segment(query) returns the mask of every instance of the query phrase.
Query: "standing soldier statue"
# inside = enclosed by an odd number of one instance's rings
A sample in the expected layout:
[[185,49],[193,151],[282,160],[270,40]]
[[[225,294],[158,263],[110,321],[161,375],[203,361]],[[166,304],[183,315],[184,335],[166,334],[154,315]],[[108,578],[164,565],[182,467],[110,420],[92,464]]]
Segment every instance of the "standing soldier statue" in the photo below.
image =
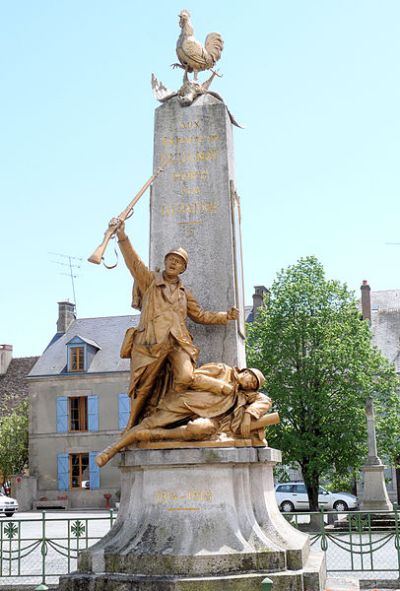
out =
[[125,232],[123,219],[113,218],[109,225],[117,234],[119,246],[127,266],[135,280],[134,299],[134,306],[141,310],[140,322],[137,328],[128,329],[123,346],[123,355],[131,358],[131,373],[129,391],[131,399],[131,410],[127,430],[134,426],[144,408],[146,401],[151,394],[160,373],[168,360],[170,368],[170,381],[174,391],[179,393],[190,388],[193,378],[193,371],[200,351],[193,345],[192,338],[186,326],[187,315],[196,323],[225,325],[230,320],[237,320],[239,313],[238,308],[232,307],[226,312],[214,312],[203,310],[188,288],[184,286],[179,277],[186,269],[188,262],[188,253],[181,247],[167,253],[164,260],[165,268],[162,272],[158,271],[151,272],[141,259],[131,244]]

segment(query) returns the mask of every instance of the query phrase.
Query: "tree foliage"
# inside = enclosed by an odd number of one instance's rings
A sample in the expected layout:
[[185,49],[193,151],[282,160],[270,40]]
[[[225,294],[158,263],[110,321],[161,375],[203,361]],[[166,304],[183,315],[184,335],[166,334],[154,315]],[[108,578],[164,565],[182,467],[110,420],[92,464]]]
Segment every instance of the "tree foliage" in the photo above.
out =
[[365,405],[367,397],[378,393],[382,404],[396,396],[397,379],[393,368],[371,344],[371,335],[367,322],[362,322],[355,298],[344,284],[325,278],[324,269],[315,257],[306,257],[280,273],[272,287],[268,305],[260,309],[255,321],[248,329],[248,357],[251,366],[259,367],[266,376],[266,388],[280,414],[281,424],[268,431],[268,442],[282,450],[285,462],[299,462],[309,498],[311,510],[318,510],[318,489],[320,477],[333,471],[345,477],[349,468],[360,466],[367,452]]
[[28,461],[28,405],[25,399],[8,415],[0,417],[0,476],[3,481],[7,481],[11,475],[22,472]]

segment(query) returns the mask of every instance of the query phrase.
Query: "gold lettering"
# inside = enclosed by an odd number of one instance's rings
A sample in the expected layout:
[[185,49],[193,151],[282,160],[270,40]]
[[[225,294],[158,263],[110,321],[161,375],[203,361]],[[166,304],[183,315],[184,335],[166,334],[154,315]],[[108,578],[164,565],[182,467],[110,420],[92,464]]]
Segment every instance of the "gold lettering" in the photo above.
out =
[[160,212],[162,217],[172,217],[178,215],[187,215],[210,214],[215,214],[220,204],[216,201],[210,201],[204,200],[202,201],[186,202],[182,202],[174,203],[167,205],[161,205]]
[[198,162],[214,161],[218,159],[219,149],[211,149],[209,150],[205,150],[194,152],[162,152],[160,159],[160,165],[165,166],[169,164],[180,164]]
[[188,187],[184,186],[182,189],[182,194],[187,195],[196,195],[200,194],[201,191],[199,187],[195,186],[196,187]]
[[181,172],[173,172],[173,180],[178,182],[199,181],[207,181],[209,176],[208,170],[196,170]]
[[[201,502],[211,502],[213,499],[213,495],[212,491],[208,489],[200,490],[192,490],[184,491],[179,493],[173,490],[160,490],[154,493],[154,499],[156,503],[168,503],[172,501]],[[177,507],[176,510],[180,510]]]
[[206,144],[215,144],[221,137],[217,134],[211,134],[213,135],[179,136],[165,136],[161,139],[161,143],[165,146],[179,145]]

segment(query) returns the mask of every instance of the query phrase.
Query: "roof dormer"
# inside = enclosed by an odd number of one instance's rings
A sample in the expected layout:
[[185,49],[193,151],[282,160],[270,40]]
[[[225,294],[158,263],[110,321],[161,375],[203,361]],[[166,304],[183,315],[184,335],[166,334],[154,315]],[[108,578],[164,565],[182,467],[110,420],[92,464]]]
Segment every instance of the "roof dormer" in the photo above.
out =
[[67,373],[81,373],[87,371],[97,351],[101,349],[99,345],[95,341],[76,335],[66,343],[67,351]]

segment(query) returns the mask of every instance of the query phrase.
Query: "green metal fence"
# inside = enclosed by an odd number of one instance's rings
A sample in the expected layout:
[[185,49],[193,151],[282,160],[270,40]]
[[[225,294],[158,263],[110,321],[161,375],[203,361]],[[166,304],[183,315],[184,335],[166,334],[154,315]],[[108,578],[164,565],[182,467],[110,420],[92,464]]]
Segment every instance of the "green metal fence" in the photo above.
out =
[[0,584],[11,584],[16,583],[35,584],[40,583],[44,584],[57,582],[60,575],[76,570],[78,552],[89,547],[104,536],[110,529],[115,519],[115,515],[112,511],[96,515],[73,517],[67,517],[63,514],[57,515],[53,513],[31,513],[32,517],[19,519],[5,519],[0,521]]
[[[56,583],[60,575],[76,570],[78,551],[88,548],[108,532],[115,520],[115,515],[112,509],[109,513],[68,515],[42,512],[28,514],[28,518],[0,519],[0,591],[2,584],[30,584],[35,585]],[[286,518],[293,526],[309,533],[313,548],[324,551],[326,555],[328,572],[335,573],[363,573],[368,579],[368,572],[375,577],[387,578],[391,572],[394,578],[400,578],[400,513],[395,510],[374,515],[367,512],[346,512],[296,513],[284,514]]]
[[380,572],[385,579],[391,572],[395,578],[400,578],[400,514],[397,508],[392,511],[383,511],[378,514],[364,511],[340,512],[296,513],[284,514],[288,521],[295,527],[310,534],[312,547],[323,551],[326,556],[328,573],[340,572],[345,573],[374,573],[375,577]]

